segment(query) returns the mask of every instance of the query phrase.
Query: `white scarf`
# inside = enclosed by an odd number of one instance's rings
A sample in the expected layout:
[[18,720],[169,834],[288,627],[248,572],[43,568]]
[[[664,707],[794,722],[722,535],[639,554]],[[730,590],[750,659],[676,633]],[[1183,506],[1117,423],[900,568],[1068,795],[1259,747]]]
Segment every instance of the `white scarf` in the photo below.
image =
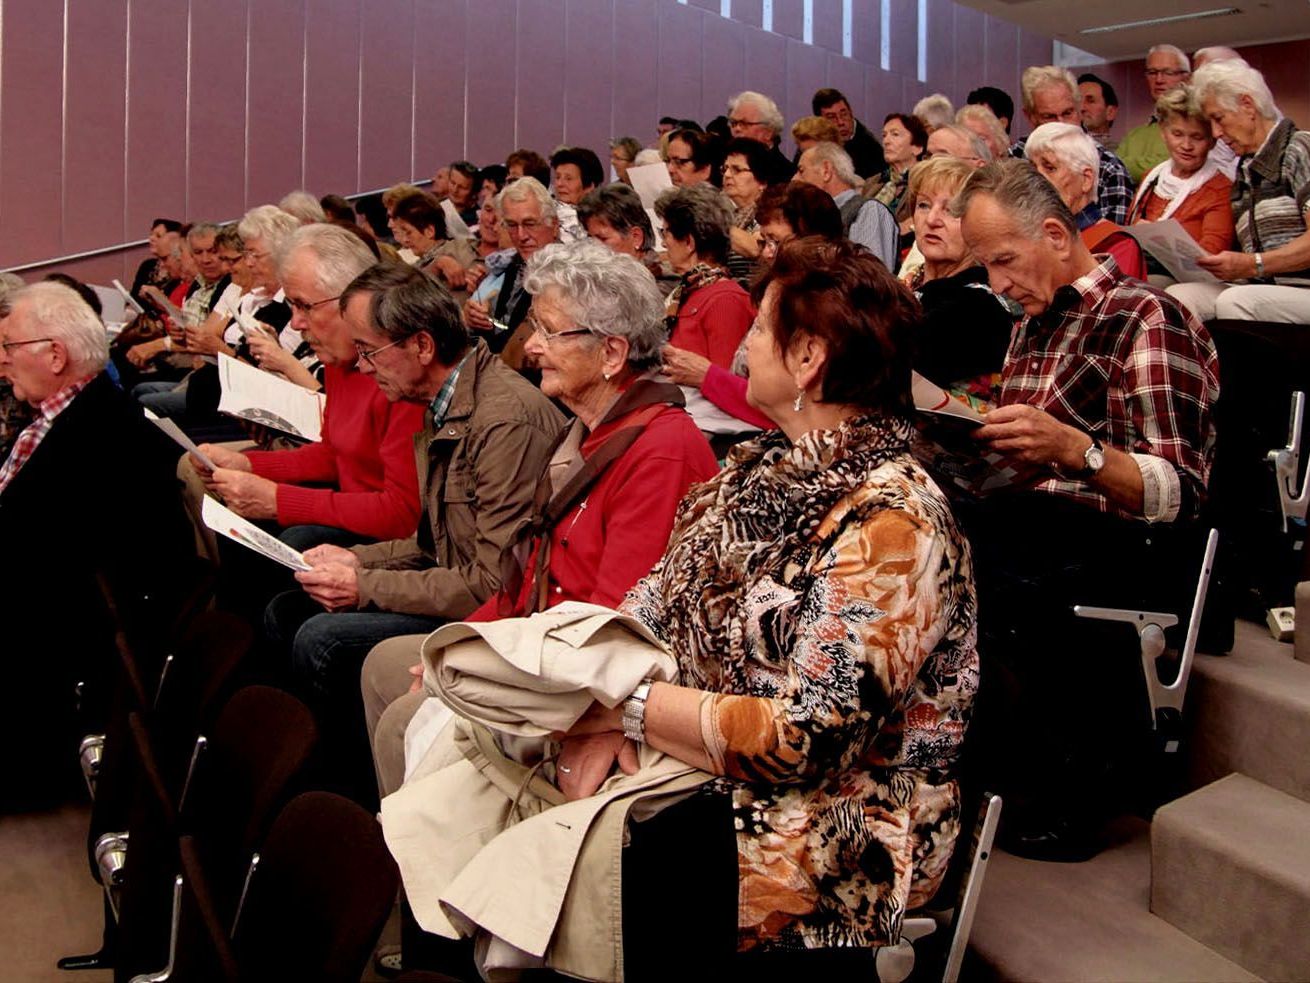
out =
[[1141,183],[1133,205],[1134,213],[1146,195],[1150,191],[1167,202],[1164,212],[1159,216],[1159,220],[1169,219],[1187,197],[1221,171],[1212,159],[1208,158],[1199,169],[1187,178],[1179,178],[1173,174],[1172,159],[1167,159],[1149,171]]

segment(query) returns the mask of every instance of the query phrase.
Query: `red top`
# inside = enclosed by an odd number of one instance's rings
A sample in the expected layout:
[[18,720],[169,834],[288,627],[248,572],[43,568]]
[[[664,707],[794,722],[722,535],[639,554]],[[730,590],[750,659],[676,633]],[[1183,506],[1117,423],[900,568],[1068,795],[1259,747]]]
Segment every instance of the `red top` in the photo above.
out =
[[1113,223],[1103,219],[1081,231],[1081,235],[1087,248],[1095,254],[1108,254],[1113,257],[1121,272],[1132,278],[1145,281],[1148,274],[1144,254],[1138,242],[1129,234]]
[[748,381],[746,377],[739,376],[717,365],[711,365],[701,385],[702,395],[712,403],[738,419],[765,430],[776,429],[777,424],[750,404],[746,396]]
[[[1207,253],[1217,253],[1232,248],[1234,237],[1234,221],[1230,198],[1232,182],[1220,172],[1185,198],[1171,217],[1178,222]],[[1147,192],[1141,207],[1141,214],[1137,221],[1154,221],[1159,219],[1170,202],[1158,196],[1152,191]]]
[[[328,366],[323,370],[326,399],[322,441],[292,450],[246,452],[254,473],[277,482],[277,518],[280,525],[318,524],[342,528],[361,535],[381,540],[405,538],[415,533],[420,509],[413,437],[423,427],[425,407],[421,404],[389,401],[371,378],[350,367]],[[308,484],[334,487],[304,487]]]
[[669,343],[675,347],[697,353],[723,368],[729,368],[739,345],[754,319],[755,311],[745,290],[733,280],[725,278],[691,292],[683,299]]
[[[608,467],[580,504],[562,518],[553,531],[548,573],[548,607],[572,599],[616,608],[628,590],[647,574],[664,552],[680,500],[693,483],[706,480],[717,472],[718,464],[704,436],[683,408],[668,406],[655,417],[631,447]],[[622,428],[625,417],[597,429],[582,444],[584,458],[617,429]],[[500,594],[493,595],[465,621],[491,621],[500,618]],[[527,575],[515,612],[523,611],[532,579]],[[535,564],[535,554],[524,569],[529,572]]]

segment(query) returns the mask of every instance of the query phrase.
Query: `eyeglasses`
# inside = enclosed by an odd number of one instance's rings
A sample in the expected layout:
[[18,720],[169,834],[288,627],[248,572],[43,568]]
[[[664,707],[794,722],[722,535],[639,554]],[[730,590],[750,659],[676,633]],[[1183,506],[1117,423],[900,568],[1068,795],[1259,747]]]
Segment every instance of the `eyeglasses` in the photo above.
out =
[[543,342],[548,345],[552,344],[555,340],[573,335],[594,334],[589,328],[579,328],[556,331],[549,330],[545,324],[530,311],[526,317],[527,324]]
[[377,367],[374,359],[377,354],[399,345],[408,340],[413,335],[407,335],[388,344],[369,350],[361,349],[357,343],[356,348],[357,357],[366,362],[373,367]]
[[680,167],[688,166],[693,163],[693,158],[687,157],[679,157],[669,154],[666,159],[668,163]]
[[533,219],[522,222],[504,221],[501,224],[512,233],[523,232],[531,235],[544,226],[546,224],[539,220]]
[[28,345],[45,342],[53,342],[55,339],[48,337],[25,340],[0,342],[0,346],[4,351],[6,355],[10,355],[11,349]]
[[728,174],[738,175],[752,171],[751,170],[750,166],[725,164],[724,167],[724,172]]
[[1174,78],[1189,74],[1188,70],[1178,69],[1144,69],[1144,75],[1149,78]]
[[286,303],[294,310],[307,315],[315,308],[322,305],[340,300],[340,295],[312,302],[307,302],[285,296]]
[[729,117],[728,122],[730,128],[740,128],[757,125],[762,125],[762,121],[739,118],[735,118]]
[[245,258],[253,262],[263,262],[271,257],[271,253],[247,249],[244,254]]

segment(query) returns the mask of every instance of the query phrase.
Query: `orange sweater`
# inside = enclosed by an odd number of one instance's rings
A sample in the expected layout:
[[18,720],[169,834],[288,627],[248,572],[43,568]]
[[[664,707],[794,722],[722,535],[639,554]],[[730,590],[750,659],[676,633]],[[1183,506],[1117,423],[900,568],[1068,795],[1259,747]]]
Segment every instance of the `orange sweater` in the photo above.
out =
[[[1217,174],[1186,198],[1171,216],[1195,239],[1206,252],[1212,254],[1232,248],[1234,239],[1234,223],[1229,195],[1232,183],[1223,173]],[[1154,221],[1160,218],[1168,202],[1151,191],[1146,194],[1136,221]]]

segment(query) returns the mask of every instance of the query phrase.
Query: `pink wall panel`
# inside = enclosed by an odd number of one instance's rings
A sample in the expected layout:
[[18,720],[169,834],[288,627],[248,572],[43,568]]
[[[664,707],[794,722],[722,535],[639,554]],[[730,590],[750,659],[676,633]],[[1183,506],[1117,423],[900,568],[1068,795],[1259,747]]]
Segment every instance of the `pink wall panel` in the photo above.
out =
[[[516,4],[511,0],[473,0],[468,7],[468,44],[474,44],[488,38],[498,38],[498,57],[481,70],[471,64],[467,77],[467,114],[466,149],[470,160],[502,160],[515,143],[515,74],[510,64],[515,55]],[[519,51],[530,50],[534,39],[519,32]]]
[[988,15],[985,20],[985,64],[982,84],[996,86],[1009,93],[1014,100],[1016,108],[1016,118],[1013,122],[1012,136],[1017,138],[1027,132],[1027,124],[1022,115],[1018,85],[1021,68],[1018,63],[1018,27]]
[[[359,13],[353,5],[325,0],[309,0],[304,29],[303,73],[304,77],[303,184],[318,196],[329,193],[347,194],[366,189],[359,186],[358,161],[359,133]],[[252,88],[251,108],[254,113],[256,105]],[[256,0],[251,6],[261,6],[264,0]]]
[[689,0],[689,5],[704,10],[712,12],[717,15],[721,9],[719,0]]
[[565,118],[565,138],[569,144],[593,148],[601,159],[604,170],[608,174],[608,146],[610,138],[621,135],[614,130],[612,96],[616,76],[624,78],[622,84],[633,84],[627,71],[616,73],[616,61],[621,61],[614,51],[611,40],[613,32],[613,0],[567,0],[567,19]]
[[732,96],[746,89],[747,33],[731,21],[711,15],[704,20],[704,34],[702,80],[703,97],[700,117],[703,123],[726,112],[726,102]]
[[520,43],[520,56],[517,61],[517,146],[530,147],[548,156],[553,149],[565,141],[565,115],[562,109],[566,78],[567,48],[566,5],[554,0],[519,0],[517,12]]
[[[861,117],[865,107],[865,93],[864,89],[865,67],[858,63],[835,54],[829,53],[826,60],[827,65],[826,86],[838,89],[846,96],[856,116]],[[806,114],[810,113],[812,107],[808,104],[803,108]]]
[[954,12],[955,33],[956,43],[954,51],[956,85],[954,93],[954,101],[957,107],[962,106],[969,91],[982,85],[985,72],[985,15],[973,8],[957,5]]
[[890,70],[904,77],[914,78],[917,74],[918,32],[918,9],[917,0],[890,0],[891,4],[890,28],[891,32],[890,59]]
[[223,220],[240,216],[245,210],[246,105],[245,34],[231,30],[232,23],[245,23],[246,0],[191,0],[191,94],[189,120],[188,179],[188,219]]
[[881,34],[880,11],[880,0],[853,0],[852,19],[852,59],[873,66],[880,66],[880,40]]
[[775,33],[797,40],[803,40],[803,0],[773,0],[773,20],[772,29]]
[[[276,202],[288,192],[303,185],[305,7],[303,0],[260,0],[248,7],[251,38],[277,38],[276,45],[251,44],[248,66],[249,88],[247,202],[249,206]],[[320,195],[328,192],[310,189]],[[358,147],[358,137],[351,142]]]
[[1023,68],[1032,65],[1048,65],[1052,63],[1053,53],[1053,47],[1051,39],[1020,29],[1019,36],[1018,66],[1021,73]]
[[146,237],[151,219],[160,215],[183,219],[187,211],[186,162],[182,148],[185,138],[186,102],[186,51],[184,43],[187,19],[187,6],[168,0],[133,0],[129,8],[128,99],[127,146],[126,223],[130,237]]
[[414,33],[414,0],[391,0],[384,16],[371,16],[366,10],[360,25],[360,189],[383,187],[412,176],[413,88],[413,52],[417,42]]
[[119,0],[96,5],[71,5],[68,10],[67,33],[67,91],[65,100],[62,252],[76,252],[101,245],[106,229],[126,238],[122,200],[125,172],[124,144],[126,45],[111,41],[126,35],[126,1]]
[[751,27],[762,27],[762,0],[732,0],[732,20]]
[[777,35],[761,31],[753,31],[748,35],[746,88],[773,96],[777,100],[784,100],[782,95],[787,89],[787,40]]
[[617,0],[614,7],[613,38],[615,65],[615,83],[612,95],[612,112],[615,135],[632,135],[646,145],[654,138],[659,117],[671,114],[660,102],[656,81],[659,69],[658,50],[658,18],[655,0]]
[[866,97],[864,114],[861,118],[873,135],[880,139],[883,121],[888,114],[902,111],[902,85],[900,77],[872,65],[866,68]]
[[701,79],[702,22],[706,15],[701,10],[665,1],[658,6],[659,34],[658,85],[660,114],[694,119],[700,117],[702,106]]
[[[414,177],[429,177],[440,166],[465,157],[465,122],[464,117],[467,1],[463,0],[418,0],[415,9],[414,79],[415,89]],[[478,65],[493,63],[501,54],[496,35],[471,40],[467,55]]]
[[955,103],[961,100],[961,95],[957,93],[957,64],[956,53],[959,48],[971,46],[968,36],[960,36],[961,43],[957,46],[956,13],[959,8],[948,0],[929,0],[927,8],[927,85],[930,91],[944,93]]
[[813,44],[841,55],[843,37],[842,0],[813,0]]
[[773,93],[781,108],[787,125],[784,130],[782,147],[789,156],[795,147],[790,134],[790,122],[811,112],[811,98],[814,92],[827,84],[827,52],[820,48],[789,40],[787,44],[787,84],[785,98]]

